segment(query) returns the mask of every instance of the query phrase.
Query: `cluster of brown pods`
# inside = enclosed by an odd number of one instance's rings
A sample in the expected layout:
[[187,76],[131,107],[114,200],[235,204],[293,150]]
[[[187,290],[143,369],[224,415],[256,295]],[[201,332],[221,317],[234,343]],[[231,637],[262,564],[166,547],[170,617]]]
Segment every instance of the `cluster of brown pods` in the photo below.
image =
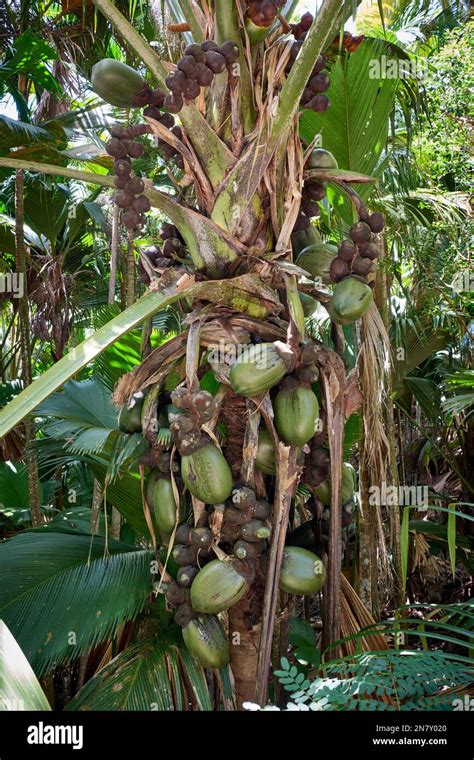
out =
[[330,273],[331,280],[336,283],[352,274],[356,275],[361,279],[366,280],[368,274],[375,270],[375,261],[380,253],[374,234],[381,232],[384,227],[384,216],[379,212],[374,212],[351,226],[349,231],[350,239],[343,240],[339,245],[337,255],[331,264]]

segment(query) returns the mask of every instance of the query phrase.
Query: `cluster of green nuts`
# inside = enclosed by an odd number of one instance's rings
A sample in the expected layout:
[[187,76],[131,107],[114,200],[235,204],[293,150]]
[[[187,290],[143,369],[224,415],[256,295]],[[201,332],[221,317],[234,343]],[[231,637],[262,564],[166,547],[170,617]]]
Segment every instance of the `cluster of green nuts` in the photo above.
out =
[[[205,431],[206,425],[214,424],[218,410],[215,397],[206,391],[178,387],[172,393],[162,392],[157,400],[157,427],[162,444],[146,479],[145,498],[158,530],[161,544],[168,545],[173,541],[171,553],[178,570],[173,581],[162,585],[168,604],[174,609],[174,621],[181,626],[185,643],[193,657],[205,668],[222,668],[228,663],[230,655],[224,619],[219,616],[237,604],[248,592],[257,575],[265,575],[271,536],[271,504],[244,482],[234,482],[229,465],[220,449]],[[299,448],[301,466],[312,462],[311,488],[324,505],[330,503],[330,481],[328,477],[328,455],[315,457],[313,450],[305,457],[303,451],[314,436],[319,415],[319,406],[313,384],[317,376],[314,363],[315,355],[310,343],[302,349],[297,362],[281,343],[249,343],[230,370],[229,382],[234,391],[250,398],[269,392],[273,405],[276,431],[280,439]],[[324,565],[317,555],[302,546],[287,546],[284,551],[280,582],[281,592],[300,595],[313,594],[320,590],[325,580]],[[131,433],[141,430],[145,395],[139,391],[120,412],[120,428]],[[274,442],[267,430],[261,429],[259,437],[256,467],[265,474],[274,474]],[[196,527],[186,521],[186,510],[179,504],[183,497],[184,487],[206,506]],[[273,458],[273,470],[260,466],[264,432]],[[178,451],[174,457],[170,450],[173,440]],[[313,473],[318,467],[319,476],[316,480]],[[169,437],[163,436],[163,430],[169,430]],[[306,465],[303,477],[310,471]]]

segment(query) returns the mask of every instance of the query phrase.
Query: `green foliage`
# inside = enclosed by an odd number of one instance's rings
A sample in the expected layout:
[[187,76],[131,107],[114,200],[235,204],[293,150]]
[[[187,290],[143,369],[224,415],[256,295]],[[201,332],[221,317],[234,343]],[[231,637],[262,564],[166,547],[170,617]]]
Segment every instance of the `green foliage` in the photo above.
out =
[[[159,631],[155,636],[139,641],[120,654],[88,682],[68,706],[67,710],[120,711],[154,711],[187,710],[190,703],[198,710],[213,710],[213,705],[206,681],[204,670],[192,659],[184,644],[180,628],[172,625]],[[221,671],[221,683],[228,695],[230,690],[227,672]]]
[[324,667],[324,675],[311,681],[284,657],[281,661],[281,670],[275,671],[278,680],[292,696],[293,703],[307,704],[311,710],[408,711],[415,710],[420,711],[453,710],[453,694],[443,694],[444,689],[469,685],[473,675],[465,666],[452,662],[441,652],[386,651],[365,653],[346,660],[335,661]]
[[57,56],[55,49],[40,37],[27,30],[14,40],[9,52],[0,67],[0,97],[7,90],[11,91],[12,86],[11,81],[14,76],[20,73],[25,75],[34,82],[36,86],[58,95],[62,94],[62,89],[46,64],[49,61],[54,60]]
[[37,673],[44,673],[55,664],[72,660],[104,639],[114,634],[122,623],[133,618],[142,610],[151,591],[152,577],[150,567],[151,553],[112,540],[71,532],[32,529],[16,536],[0,546],[0,572],[2,579],[0,594],[0,615],[9,627]]
[[469,148],[471,127],[470,122],[474,114],[472,106],[472,82],[474,78],[474,22],[471,21],[451,31],[440,51],[429,60],[432,65],[425,85],[428,104],[428,116],[423,122],[423,127],[416,140],[421,168],[432,177],[434,183],[442,186],[449,190],[461,190],[469,192],[471,184],[472,164]]
[[298,662],[303,665],[310,665],[317,668],[320,664],[320,651],[316,646],[315,637],[315,633],[309,622],[297,617],[290,618],[290,626],[289,643],[294,649],[294,655]]
[[[335,156],[341,168],[362,173],[371,176],[377,176],[381,167],[380,162],[387,140],[390,114],[394,106],[398,80],[371,78],[372,61],[379,61],[382,55],[387,55],[387,48],[381,41],[368,40],[351,56],[339,58],[331,68],[329,89],[327,93],[332,105],[324,115],[305,110],[301,118],[300,127],[302,138],[309,142],[320,132],[322,139],[322,145]],[[343,216],[344,221],[349,225],[352,221],[352,208],[339,191],[331,187],[328,192],[329,200]],[[365,200],[373,189],[373,185],[362,185],[357,189]]]
[[443,401],[443,409],[447,412],[453,415],[464,415],[466,421],[471,418],[474,413],[474,370],[468,369],[460,370],[451,375],[446,375],[444,388],[449,397]]

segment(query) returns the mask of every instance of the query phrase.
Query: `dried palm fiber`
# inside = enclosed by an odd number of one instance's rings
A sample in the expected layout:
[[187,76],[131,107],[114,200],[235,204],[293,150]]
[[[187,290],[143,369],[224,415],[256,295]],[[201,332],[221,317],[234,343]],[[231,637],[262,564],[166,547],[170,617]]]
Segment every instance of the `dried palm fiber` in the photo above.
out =
[[[358,595],[346,577],[341,572],[341,588],[342,592],[341,601],[341,639],[352,636],[364,628],[376,625],[374,618],[366,608]],[[341,647],[343,656],[351,655],[362,648],[363,651],[376,651],[390,649],[385,635],[374,630],[374,632],[366,635],[355,640],[345,642]]]
[[[184,359],[187,336],[187,330],[171,339],[154,350],[132,371],[122,376],[115,387],[113,398],[114,404],[121,405],[126,403],[133,394],[161,381],[168,374],[171,366]],[[282,339],[286,333],[279,325],[252,319],[244,315],[231,315],[217,312],[208,316],[217,320],[208,325],[204,325],[201,332],[201,345],[204,349],[222,345],[229,346],[250,343],[250,332],[258,332],[263,339],[271,341]]]
[[389,564],[385,537],[382,520],[382,509],[379,498],[372,499],[369,506],[369,488],[376,485],[380,491],[383,483],[390,483],[390,446],[384,427],[386,395],[385,378],[389,370],[390,362],[389,340],[385,326],[374,303],[362,320],[360,333],[361,343],[357,363],[360,380],[360,388],[363,398],[362,414],[363,418],[363,437],[360,448],[359,575],[359,594],[367,609],[377,611],[379,596],[391,587],[391,569]]

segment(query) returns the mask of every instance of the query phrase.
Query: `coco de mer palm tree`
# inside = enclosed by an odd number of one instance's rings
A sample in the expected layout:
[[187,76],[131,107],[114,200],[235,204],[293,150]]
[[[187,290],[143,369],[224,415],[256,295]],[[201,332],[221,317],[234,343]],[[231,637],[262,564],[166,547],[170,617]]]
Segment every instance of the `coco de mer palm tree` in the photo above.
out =
[[[172,578],[168,562],[161,566],[156,588],[165,593],[190,652],[204,667],[222,667],[230,661],[239,705],[246,700],[265,702],[274,634],[290,594],[324,593],[324,643],[336,642],[340,634],[341,506],[353,495],[343,476],[343,423],[360,402],[356,377],[347,378],[341,353],[305,335],[305,311],[319,300],[336,326],[356,321],[373,306],[371,282],[379,249],[376,236],[384,228],[381,214],[369,214],[350,184],[371,179],[339,168],[330,152],[300,141],[298,123],[301,110],[327,111],[330,65],[325,54],[345,16],[342,0],[325,0],[315,20],[309,13],[293,26],[281,15],[281,3],[268,0],[180,3],[186,22],[181,28],[195,36],[176,66],[160,60],[109,0],[95,0],[95,4],[148,67],[147,79],[118,61],[104,60],[95,66],[90,80],[98,95],[114,105],[142,110],[143,123],[113,127],[107,152],[114,158],[114,178],[99,181],[114,186],[122,223],[132,235],[140,232],[151,205],[160,208],[171,220],[162,228],[162,248],[140,256],[151,290],[142,318],[170,302],[186,302],[185,332],[148,354],[138,367],[119,381],[114,394],[124,431],[140,430],[151,446],[145,460],[144,504],[154,545],[166,547],[180,569]],[[321,557],[301,547],[285,547],[288,521],[299,483],[315,494],[322,485],[330,509],[329,534]],[[357,219],[338,248],[329,249],[311,220],[318,217],[328,181],[334,183],[351,198]],[[143,154],[151,135],[179,190],[176,197],[153,189],[151,181],[134,172],[134,161]],[[214,394],[200,388],[200,379],[211,369],[218,385]],[[352,50],[346,33],[341,50]],[[136,312],[128,325],[140,322]],[[322,286],[332,282],[333,293]]]

